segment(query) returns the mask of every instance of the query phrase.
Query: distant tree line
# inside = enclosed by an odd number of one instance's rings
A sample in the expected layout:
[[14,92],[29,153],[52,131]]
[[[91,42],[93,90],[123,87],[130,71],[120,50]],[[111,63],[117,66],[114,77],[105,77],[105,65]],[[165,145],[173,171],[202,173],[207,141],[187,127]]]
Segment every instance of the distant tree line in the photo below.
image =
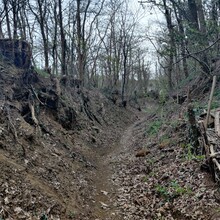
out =
[[143,48],[143,38],[138,31],[138,19],[136,15],[129,10],[129,3],[125,0],[103,0],[97,1],[85,0],[2,0],[0,2],[0,38],[21,39],[30,42],[33,52],[33,65],[43,68],[47,72],[54,75],[68,75],[80,80],[84,86],[90,86],[100,88],[111,93],[116,90],[120,93],[123,102],[136,91],[140,94],[146,94],[150,75],[149,63],[145,59],[149,52]]

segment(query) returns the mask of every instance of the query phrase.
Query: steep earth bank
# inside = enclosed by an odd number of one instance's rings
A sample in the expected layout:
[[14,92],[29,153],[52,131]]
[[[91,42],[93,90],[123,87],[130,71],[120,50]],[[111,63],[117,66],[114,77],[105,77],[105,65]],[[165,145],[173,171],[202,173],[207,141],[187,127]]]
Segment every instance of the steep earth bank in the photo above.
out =
[[136,220],[153,219],[218,219],[220,195],[217,185],[211,180],[210,175],[199,168],[206,161],[203,156],[195,156],[190,153],[190,141],[188,135],[187,119],[184,115],[187,109],[172,102],[160,107],[152,102],[143,105],[145,111],[140,112],[131,108],[124,109],[115,104],[98,91],[82,89],[76,80],[65,77],[59,79],[41,77],[32,70],[28,71],[22,71],[1,63],[0,68],[0,208],[0,219],[48,219],[105,220],[138,219]]
[[[114,185],[107,180],[111,177],[110,169],[107,163],[103,163],[107,157],[116,147],[121,135],[126,127],[138,118],[132,110],[121,108],[96,90],[81,89],[78,81],[71,78],[62,77],[61,79],[40,77],[34,70],[23,71],[1,63],[0,68],[0,166],[0,218],[6,219],[94,219],[101,215],[105,216],[103,209],[106,203],[99,195],[102,185],[109,185],[108,190]],[[103,197],[106,193],[102,192]]]

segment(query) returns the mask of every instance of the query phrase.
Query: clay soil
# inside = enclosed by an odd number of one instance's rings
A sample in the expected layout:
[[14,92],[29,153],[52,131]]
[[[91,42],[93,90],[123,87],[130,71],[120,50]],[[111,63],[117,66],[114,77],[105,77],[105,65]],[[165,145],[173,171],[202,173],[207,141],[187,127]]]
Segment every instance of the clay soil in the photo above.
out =
[[[72,79],[54,79],[41,77],[33,71],[25,72],[1,63],[0,68],[0,168],[0,219],[39,219],[44,220],[49,219],[104,220],[139,219],[137,220],[152,219],[218,219],[219,203],[220,199],[218,187],[212,180],[210,174],[199,169],[206,159],[202,157],[195,157],[188,152],[187,121],[180,116],[184,108],[172,103],[172,110],[159,107],[155,102],[143,100],[141,112],[131,107],[124,108],[114,103],[98,91],[93,89],[83,89]],[[136,157],[140,151],[144,152],[143,157]]]

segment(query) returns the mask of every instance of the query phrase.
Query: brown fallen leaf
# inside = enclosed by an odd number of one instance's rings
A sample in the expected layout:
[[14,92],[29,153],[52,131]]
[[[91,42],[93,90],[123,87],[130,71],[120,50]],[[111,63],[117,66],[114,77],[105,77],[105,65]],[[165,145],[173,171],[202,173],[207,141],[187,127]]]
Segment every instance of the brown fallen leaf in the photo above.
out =
[[150,151],[146,149],[142,149],[140,150],[137,152],[136,152],[135,156],[138,157],[144,157],[150,153]]

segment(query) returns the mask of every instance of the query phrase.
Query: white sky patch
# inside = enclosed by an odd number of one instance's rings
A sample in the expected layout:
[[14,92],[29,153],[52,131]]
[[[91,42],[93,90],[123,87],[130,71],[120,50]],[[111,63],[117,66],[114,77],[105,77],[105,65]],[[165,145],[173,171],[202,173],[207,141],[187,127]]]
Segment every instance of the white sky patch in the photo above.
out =
[[[165,26],[161,24],[165,21],[164,16],[160,10],[156,7],[152,7],[152,4],[146,4],[148,3],[142,4],[138,3],[138,0],[128,0],[128,4],[130,8],[134,13],[134,14],[138,14],[138,20],[140,24],[141,31],[144,36],[146,36],[146,40],[144,40],[143,45],[143,47],[148,49],[149,52],[147,58],[146,56],[146,61],[150,61],[151,63],[151,70],[154,75],[155,71],[155,67],[157,62],[156,51],[155,46],[157,46],[156,39],[158,36],[158,34],[161,29],[161,28]],[[149,39],[150,37],[151,41]]]

